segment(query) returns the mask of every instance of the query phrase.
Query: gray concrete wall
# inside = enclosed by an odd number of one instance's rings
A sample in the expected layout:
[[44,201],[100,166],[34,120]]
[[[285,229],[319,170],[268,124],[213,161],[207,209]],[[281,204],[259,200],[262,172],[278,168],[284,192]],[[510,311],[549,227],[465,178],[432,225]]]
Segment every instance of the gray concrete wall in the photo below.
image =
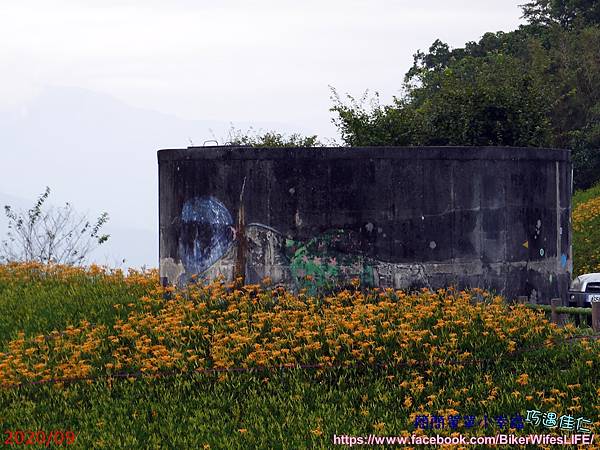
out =
[[452,147],[288,148],[203,147],[158,151],[159,171],[160,272],[171,283],[184,284],[193,273],[209,279],[221,274],[228,279],[243,274],[247,283],[257,282],[266,276],[295,288],[306,287],[311,291],[360,277],[365,284],[393,288],[440,287],[455,284],[462,288],[475,286],[493,290],[510,298],[526,294],[534,301],[547,302],[553,297],[566,297],[572,269],[570,212],[572,166],[568,150],[528,148]]

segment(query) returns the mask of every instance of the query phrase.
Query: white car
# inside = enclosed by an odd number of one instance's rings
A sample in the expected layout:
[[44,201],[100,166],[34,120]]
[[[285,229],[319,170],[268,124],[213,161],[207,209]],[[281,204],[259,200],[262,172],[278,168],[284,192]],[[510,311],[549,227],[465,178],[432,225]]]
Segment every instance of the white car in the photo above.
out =
[[600,273],[591,273],[589,274],[584,274],[577,277],[572,281],[569,293],[569,303],[571,304],[575,303],[576,306],[581,307],[585,306],[590,307],[592,302],[600,302]]

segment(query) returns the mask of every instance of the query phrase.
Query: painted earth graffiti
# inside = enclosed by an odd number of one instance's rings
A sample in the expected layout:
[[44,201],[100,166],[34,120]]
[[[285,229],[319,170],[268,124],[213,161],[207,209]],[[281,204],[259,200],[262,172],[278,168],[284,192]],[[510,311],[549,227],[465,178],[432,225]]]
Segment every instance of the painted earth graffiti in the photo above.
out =
[[182,226],[179,241],[179,253],[187,272],[202,273],[226,254],[234,242],[233,218],[223,203],[211,196],[197,197],[185,202],[181,215]]
[[266,224],[252,223],[245,225],[243,234],[235,230],[233,216],[219,199],[208,196],[195,198],[185,203],[181,215],[183,225],[179,243],[179,250],[185,270],[184,282],[195,275],[201,278],[210,279],[220,275],[233,280],[239,240],[244,238],[245,281],[251,283],[257,282],[267,275],[275,281],[287,285],[295,290],[305,289],[311,295],[348,285],[354,279],[359,279],[363,286],[400,285],[407,287],[423,287],[429,285],[420,264],[397,264],[385,262],[363,255],[358,245],[360,238],[358,231],[340,229],[328,230],[306,241],[293,239]]

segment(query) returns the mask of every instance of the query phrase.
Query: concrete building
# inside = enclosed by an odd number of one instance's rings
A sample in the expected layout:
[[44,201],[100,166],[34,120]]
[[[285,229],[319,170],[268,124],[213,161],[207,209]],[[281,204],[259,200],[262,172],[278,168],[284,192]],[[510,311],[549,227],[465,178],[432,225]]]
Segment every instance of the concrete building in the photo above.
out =
[[478,147],[269,148],[224,146],[165,150],[158,151],[159,175],[160,273],[169,283],[185,284],[194,273],[203,278],[244,276],[247,283],[259,282],[264,276],[293,288],[306,287],[310,290],[345,283],[358,276],[366,285],[399,288],[437,288],[455,284],[460,288],[481,287],[511,298],[527,296],[533,301],[548,303],[551,297],[566,298],[572,270],[571,225],[572,164],[569,150],[534,148]]

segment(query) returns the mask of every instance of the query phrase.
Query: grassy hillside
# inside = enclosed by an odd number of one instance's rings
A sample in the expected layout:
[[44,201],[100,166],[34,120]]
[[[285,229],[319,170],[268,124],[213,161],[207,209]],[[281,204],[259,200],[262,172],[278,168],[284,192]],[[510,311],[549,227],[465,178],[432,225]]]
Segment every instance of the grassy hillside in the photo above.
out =
[[[331,448],[334,434],[387,436],[411,433],[416,415],[473,415],[480,419],[488,418],[488,427],[467,428],[461,420],[457,429],[421,430],[420,434],[442,434],[491,435],[500,430],[495,417],[525,416],[530,408],[587,418],[597,430],[600,392],[596,381],[600,359],[600,342],[583,338],[565,341],[581,331],[571,326],[562,329],[548,323],[543,315],[521,306],[511,306],[483,292],[427,291],[418,292],[345,290],[329,297],[296,296],[267,284],[247,286],[214,284],[175,291],[160,288],[155,273],[122,275],[95,270],[55,268],[49,271],[39,266],[0,266],[0,306],[7,315],[16,307],[24,317],[18,326],[5,319],[0,330],[0,420],[5,430],[60,430],[78,433],[73,448]],[[550,432],[543,427],[525,423],[521,434]],[[52,309],[45,302],[56,302]]]
[[35,263],[25,264],[0,265],[0,352],[10,338],[16,338],[18,332],[23,332],[27,336],[64,329],[68,326],[77,324],[84,320],[94,323],[112,326],[115,320],[126,317],[124,307],[129,303],[138,302],[140,297],[158,286],[158,275],[156,271],[150,271],[145,273],[130,271],[127,277],[120,269],[107,271],[94,265],[86,269],[63,267],[46,267]]
[[572,216],[573,238],[574,276],[585,273],[596,272],[600,272],[600,183],[593,188],[583,191],[576,192],[573,198],[573,212]]

